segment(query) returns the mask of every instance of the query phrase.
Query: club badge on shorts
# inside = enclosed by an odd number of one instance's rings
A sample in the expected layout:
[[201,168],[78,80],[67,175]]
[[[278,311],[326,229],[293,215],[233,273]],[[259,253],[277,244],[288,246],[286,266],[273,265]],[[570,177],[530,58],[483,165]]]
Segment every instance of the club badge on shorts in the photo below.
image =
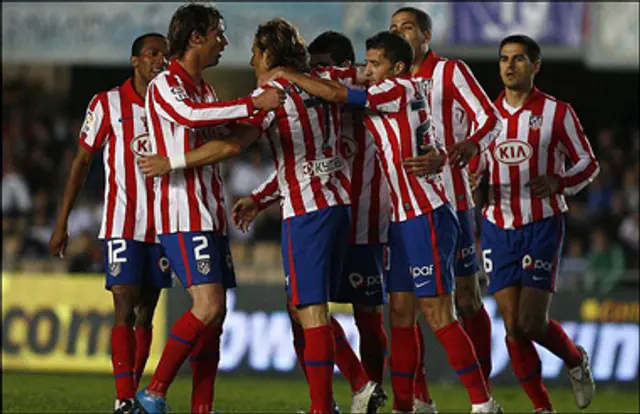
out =
[[109,273],[114,277],[118,276],[121,272],[121,263],[112,263],[110,264],[109,265]]
[[208,260],[199,260],[201,261],[197,261],[197,268],[198,272],[204,275],[208,274],[210,272],[211,268],[210,261]]

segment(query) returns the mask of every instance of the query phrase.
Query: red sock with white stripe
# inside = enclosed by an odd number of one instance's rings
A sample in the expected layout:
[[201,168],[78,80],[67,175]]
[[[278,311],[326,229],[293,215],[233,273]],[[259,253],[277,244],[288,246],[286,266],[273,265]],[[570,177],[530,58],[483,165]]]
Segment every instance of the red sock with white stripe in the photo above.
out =
[[487,388],[490,392],[490,384],[489,380],[492,368],[491,353],[491,320],[484,306],[481,306],[479,310],[474,314],[469,316],[463,316],[462,318],[464,329],[471,340],[473,344],[480,364]]
[[296,322],[290,315],[290,319],[293,335],[293,343],[299,367],[302,371],[308,383],[308,377],[307,373],[304,359],[305,339],[304,331],[301,325]]
[[391,380],[394,397],[393,409],[399,411],[404,411],[409,412],[413,410],[413,394],[416,366],[418,362],[418,341],[416,337],[416,331],[414,326],[408,327],[395,327],[391,326],[391,351],[390,366]]
[[541,368],[541,362],[537,351],[532,341],[528,339],[512,340],[506,337],[506,344],[510,357],[513,371],[521,386],[530,399],[535,410],[544,409],[552,410],[552,407],[548,393],[542,381]]
[[357,312],[355,316],[356,325],[359,331],[360,337],[360,352],[362,364],[369,379],[379,384],[383,383],[384,372],[387,361],[387,351],[388,341],[386,333],[384,329],[382,313]]
[[343,329],[339,323],[334,317],[330,317],[330,320],[335,340],[335,362],[338,367],[350,385],[352,392],[356,392],[366,385],[369,379],[360,361],[355,354],[350,344],[347,339]]
[[222,332],[221,325],[213,326],[209,324],[202,333],[196,345],[191,352],[189,358],[192,374],[191,413],[203,414],[211,412],[214,397],[215,383],[218,368],[219,358],[220,337]]
[[583,357],[576,345],[568,336],[560,324],[554,320],[550,320],[548,326],[545,337],[542,341],[536,341],[541,345],[563,360],[566,365],[570,368],[580,365]]
[[414,398],[427,403],[431,403],[432,401],[430,395],[426,378],[426,369],[424,359],[425,346],[422,331],[419,323],[416,323],[415,328],[416,336],[418,340],[418,361],[414,384]]
[[162,355],[147,391],[154,395],[165,396],[168,388],[175,377],[179,369],[197,342],[200,336],[205,329],[205,325],[189,309],[175,322],[169,335]]
[[135,352],[134,375],[134,385],[136,390],[139,386],[139,383],[144,371],[150,352],[153,328],[151,327],[147,328],[142,326],[135,326]]
[[118,400],[129,399],[135,397],[134,378],[133,368],[135,351],[135,339],[132,327],[125,325],[117,325],[112,328],[111,341],[112,364],[116,390],[116,396]]
[[319,413],[331,413],[333,408],[333,395],[332,391],[334,359],[335,353],[335,341],[333,332],[333,328],[329,325],[325,325],[304,330],[305,341],[304,354],[310,392],[311,404],[310,414]]
[[490,396],[486,387],[473,345],[469,338],[457,320],[434,332],[437,338],[445,349],[450,364],[454,369],[458,375],[461,382],[467,390],[472,404],[475,405],[482,404],[490,400]]

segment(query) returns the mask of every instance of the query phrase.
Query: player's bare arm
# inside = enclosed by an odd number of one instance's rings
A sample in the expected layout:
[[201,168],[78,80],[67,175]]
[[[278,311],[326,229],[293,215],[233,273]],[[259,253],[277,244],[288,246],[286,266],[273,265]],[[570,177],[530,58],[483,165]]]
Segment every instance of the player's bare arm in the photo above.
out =
[[199,147],[184,154],[177,155],[170,157],[155,155],[138,158],[137,163],[141,171],[148,177],[154,177],[168,174],[171,170],[196,167],[219,162],[238,155],[252,143],[260,137],[261,131],[254,127],[246,124],[239,124],[234,127],[230,136],[224,140],[213,140]]
[[314,77],[308,75],[287,70],[283,68],[274,68],[261,78],[266,81],[279,78],[283,78],[293,83],[311,95],[317,96],[331,103],[346,103],[348,96],[348,88],[344,86],[339,82],[334,80],[327,80]]
[[79,146],[70,168],[67,178],[63,195],[62,204],[57,216],[54,232],[51,236],[49,243],[49,250],[55,256],[63,258],[68,239],[67,227],[68,219],[76,199],[87,176],[93,155],[81,146]]

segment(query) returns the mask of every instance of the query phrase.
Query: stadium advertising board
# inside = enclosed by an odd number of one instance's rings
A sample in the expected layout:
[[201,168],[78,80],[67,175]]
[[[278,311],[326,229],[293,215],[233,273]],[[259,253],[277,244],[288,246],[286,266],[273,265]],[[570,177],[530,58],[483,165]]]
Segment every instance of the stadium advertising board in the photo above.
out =
[[542,45],[551,45],[573,47],[579,46],[583,43],[585,30],[584,24],[588,5],[584,3],[570,2],[453,2],[453,20],[456,24],[452,26],[451,40],[455,44],[465,45],[472,44],[480,45],[486,44],[495,46],[500,40],[509,35],[519,33],[529,35],[535,39]]
[[[42,276],[3,273],[2,278],[3,299],[2,304],[2,362],[4,369],[38,371],[111,372],[110,334],[114,316],[112,295],[104,289],[104,278],[94,275],[73,276],[53,274]],[[151,373],[158,361],[166,339],[166,293],[160,297],[154,321],[154,339],[146,372]]]
[[[557,293],[552,310],[552,317],[559,320],[569,335],[586,349],[591,358],[593,374],[598,383],[613,383],[632,386],[638,386],[638,365],[640,361],[639,330],[639,305],[637,293],[626,295],[601,298],[569,293]],[[290,374],[298,371],[288,317],[284,309],[284,293],[281,287],[272,285],[264,286],[249,285],[241,287],[228,293],[228,311],[223,333],[220,371],[250,375],[258,373]],[[494,300],[485,296],[484,303],[492,319],[493,331],[492,336],[493,382],[497,384],[513,383],[514,379],[509,363],[509,358],[504,339],[505,331]],[[446,355],[433,335],[425,335],[429,381],[457,381],[456,373],[448,366]],[[538,346],[543,368],[543,375],[547,384],[569,385],[561,360],[542,347]],[[339,305],[331,307],[336,317],[343,326],[348,339],[357,353],[359,336],[348,306]],[[189,299],[181,289],[173,289],[169,296],[169,323],[174,322],[189,305]]]

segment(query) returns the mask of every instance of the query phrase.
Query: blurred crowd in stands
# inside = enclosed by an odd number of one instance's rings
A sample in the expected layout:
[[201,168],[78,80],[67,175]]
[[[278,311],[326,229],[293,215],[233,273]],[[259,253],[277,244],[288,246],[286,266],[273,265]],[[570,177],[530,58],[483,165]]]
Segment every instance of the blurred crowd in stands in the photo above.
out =
[[[56,96],[48,96],[35,84],[17,82],[3,85],[3,118],[2,127],[3,149],[2,190],[3,238],[3,271],[40,272],[44,271],[103,272],[103,244],[97,240],[102,211],[104,172],[102,166],[102,155],[96,156],[83,191],[69,220],[69,230],[72,240],[65,261],[50,258],[47,246],[62,193],[66,175],[77,146],[77,137],[84,113],[69,113]],[[558,285],[559,290],[574,289],[604,293],[638,284],[639,240],[639,216],[640,136],[636,125],[604,125],[598,131],[586,131],[601,165],[601,174],[589,187],[576,197],[571,198],[563,257]],[[224,165],[229,210],[237,198],[246,195],[263,181],[274,168],[266,141],[261,139],[246,154]],[[279,230],[279,208],[275,205],[262,214],[249,233],[243,234],[232,228],[231,235],[239,253],[234,256],[235,262],[252,263],[254,253],[268,246],[275,267],[281,266],[278,251]]]

